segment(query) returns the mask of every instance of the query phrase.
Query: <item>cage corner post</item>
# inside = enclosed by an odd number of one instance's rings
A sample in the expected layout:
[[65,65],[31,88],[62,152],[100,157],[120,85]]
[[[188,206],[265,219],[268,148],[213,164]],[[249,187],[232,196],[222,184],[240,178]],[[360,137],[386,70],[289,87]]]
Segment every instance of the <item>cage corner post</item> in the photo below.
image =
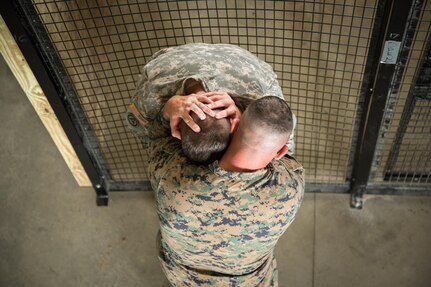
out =
[[377,142],[380,136],[380,131],[382,124],[385,107],[393,86],[393,82],[395,74],[403,71],[397,71],[397,66],[399,59],[399,55],[404,45],[405,37],[405,32],[407,28],[410,15],[415,1],[411,0],[406,1],[400,0],[390,1],[386,7],[387,22],[382,29],[382,38],[379,44],[380,45],[379,54],[375,59],[376,63],[376,73],[368,88],[367,92],[365,110],[362,116],[361,121],[360,130],[354,164],[353,175],[351,181],[351,200],[350,207],[362,210],[364,202],[364,198],[372,169]]
[[[57,123],[58,129],[54,131],[48,130],[57,146],[59,146],[56,140],[57,138],[62,139],[58,134],[60,129],[64,135],[63,143],[67,142],[76,158],[80,163],[84,170],[85,177],[83,181],[87,186],[91,184],[95,190],[97,198],[96,202],[98,206],[107,206],[109,200],[107,188],[102,176],[84,146],[83,140],[74,124],[65,102],[61,95],[60,87],[56,84],[55,80],[46,65],[46,61],[40,53],[32,38],[23,18],[22,14],[18,9],[18,5],[17,1],[11,0],[6,0],[0,6],[0,14],[5,24],[4,31],[2,31],[2,46],[7,46],[12,44],[4,39],[3,34],[9,33],[12,40],[18,47],[14,50],[20,52],[21,61],[25,61],[34,78],[34,82],[41,88],[46,101],[46,105],[52,112],[52,120]],[[41,119],[45,126],[50,126],[42,116]],[[37,113],[37,106],[35,108]],[[54,138],[53,133],[56,134]]]

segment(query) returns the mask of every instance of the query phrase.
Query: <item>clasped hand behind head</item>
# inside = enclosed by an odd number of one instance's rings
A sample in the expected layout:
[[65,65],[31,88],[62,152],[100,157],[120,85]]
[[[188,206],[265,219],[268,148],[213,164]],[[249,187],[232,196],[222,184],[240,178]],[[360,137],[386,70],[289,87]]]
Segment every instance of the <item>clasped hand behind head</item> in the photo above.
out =
[[239,120],[240,112],[231,97],[226,92],[205,92],[201,91],[197,93],[184,96],[174,96],[168,100],[163,109],[163,114],[170,122],[171,132],[172,136],[181,140],[183,152],[189,160],[199,164],[207,164],[221,158],[229,143],[230,136]]
[[[229,94],[222,92],[212,92],[208,93],[201,91],[187,96],[174,96],[166,104],[163,110],[164,116],[170,120],[171,131],[173,136],[182,140],[183,153],[192,161],[199,164],[207,164],[220,159],[220,165],[228,170],[237,171],[251,171],[263,168],[273,159],[280,159],[288,150],[286,145],[292,130],[292,114],[286,102],[278,97],[268,96],[257,100],[251,101],[244,114],[240,125],[241,112]],[[238,127],[241,127],[237,135],[231,137]]]
[[217,119],[228,118],[232,121],[239,121],[241,113],[230,96],[224,92],[197,92],[199,93],[190,94],[186,96],[181,96],[177,95],[170,98],[165,105],[163,109],[163,116],[170,121],[171,132],[173,137],[181,139],[181,135],[179,126],[181,121],[185,123],[195,132],[200,132],[200,128],[199,126],[192,117],[193,113],[201,120],[205,120],[207,116],[215,117]]

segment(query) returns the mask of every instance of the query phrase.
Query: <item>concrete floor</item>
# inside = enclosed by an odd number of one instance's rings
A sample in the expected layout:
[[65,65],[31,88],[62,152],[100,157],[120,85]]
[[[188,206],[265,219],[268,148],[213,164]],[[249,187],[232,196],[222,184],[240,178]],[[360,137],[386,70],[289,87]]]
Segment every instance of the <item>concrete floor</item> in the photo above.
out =
[[[42,286],[46,287],[119,286],[162,286],[163,276],[156,257],[155,240],[158,225],[152,192],[112,193],[109,207],[95,207],[95,192],[90,188],[79,188],[54,144],[2,58],[0,64],[0,164],[0,286]],[[387,286],[431,286],[431,197],[387,196],[369,196],[362,211],[349,209],[349,195],[325,194],[307,194],[296,220],[281,239],[276,250],[280,274],[280,286],[306,287]]]

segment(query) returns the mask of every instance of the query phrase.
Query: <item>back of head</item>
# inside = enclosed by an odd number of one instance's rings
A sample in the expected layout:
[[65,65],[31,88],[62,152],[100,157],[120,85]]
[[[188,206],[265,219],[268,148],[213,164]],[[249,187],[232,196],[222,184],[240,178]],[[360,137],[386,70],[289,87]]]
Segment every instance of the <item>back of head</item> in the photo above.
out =
[[182,147],[184,153],[189,160],[196,164],[208,164],[221,158],[229,143],[230,137],[230,121],[226,118],[220,119],[216,119],[207,115],[205,120],[201,120],[193,111],[191,115],[193,119],[199,126],[201,130],[199,133],[196,133],[183,122],[180,123],[180,127]]
[[241,119],[240,128],[244,140],[249,145],[254,145],[258,148],[266,149],[279,148],[287,143],[293,127],[292,113],[289,106],[284,100],[274,96],[267,96],[253,101],[246,109]]

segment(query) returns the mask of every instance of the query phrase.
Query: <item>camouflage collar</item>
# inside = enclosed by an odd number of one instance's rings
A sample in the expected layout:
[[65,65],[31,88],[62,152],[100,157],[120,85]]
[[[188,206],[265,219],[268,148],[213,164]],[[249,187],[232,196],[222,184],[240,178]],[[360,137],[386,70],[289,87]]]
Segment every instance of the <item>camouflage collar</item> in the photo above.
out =
[[219,163],[220,162],[216,161],[209,166],[212,171],[217,175],[221,177],[227,177],[232,179],[239,178],[243,180],[250,180],[263,177],[269,172],[271,173],[274,171],[274,167],[272,163],[269,163],[266,168],[265,168],[250,172],[242,172],[228,171],[220,167]]

